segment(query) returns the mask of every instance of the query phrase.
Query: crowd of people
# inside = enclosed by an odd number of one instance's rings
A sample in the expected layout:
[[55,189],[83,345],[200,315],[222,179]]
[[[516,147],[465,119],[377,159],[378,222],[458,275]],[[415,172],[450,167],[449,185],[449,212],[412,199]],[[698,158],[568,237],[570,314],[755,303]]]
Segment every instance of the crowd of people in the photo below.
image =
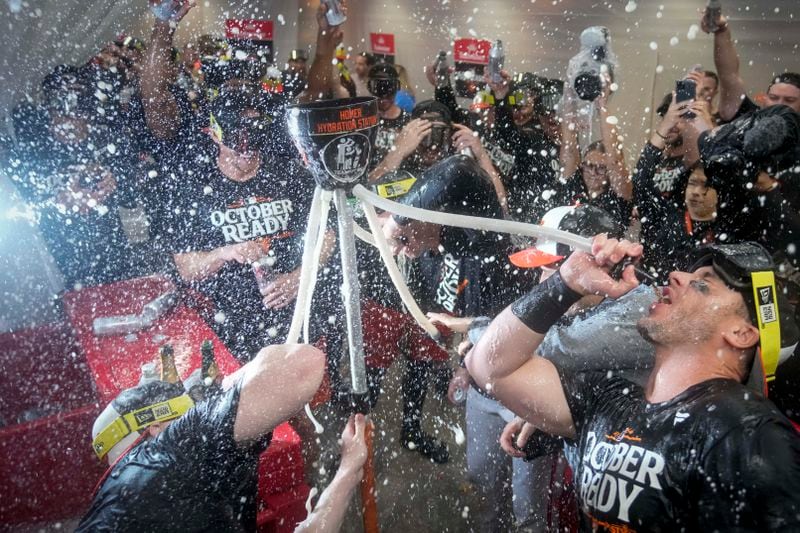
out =
[[[254,43],[203,36],[177,50],[172,35],[194,2],[175,0],[159,7],[149,42],[123,36],[82,65],[59,65],[42,80],[40,98],[22,101],[13,111],[14,138],[3,139],[5,171],[36,213],[40,233],[70,289],[158,273],[170,276],[243,366],[202,403],[183,403],[184,392],[160,381],[123,392],[93,432],[94,439],[118,419],[163,403],[175,409],[131,430],[102,455],[111,463],[81,530],[252,530],[255,526],[256,462],[276,424],[289,418],[312,440],[299,413],[327,373],[334,392],[331,402],[350,405],[341,366],[346,357],[337,242],[332,221],[323,241],[312,337],[326,337],[326,356],[309,346],[284,346],[298,290],[303,243],[315,182],[285,128],[287,107],[293,103],[359,96],[376,97],[379,118],[366,185],[384,197],[427,210],[539,224],[594,239],[590,253],[541,238],[534,243],[482,230],[437,225],[384,212],[381,226],[413,295],[451,348],[429,338],[405,310],[374,246],[357,242],[370,406],[377,404],[388,367],[405,358],[399,443],[436,464],[451,460],[448,445],[423,429],[425,398],[433,386],[466,409],[466,473],[482,502],[472,518],[478,531],[541,530],[790,530],[800,527],[800,444],[793,423],[799,422],[796,307],[800,288],[800,73],[784,72],[765,82],[766,101],[757,106],[742,80],[732,27],[722,14],[703,14],[701,28],[713,38],[715,71],[688,66],[676,91],[664,96],[646,143],[632,169],[614,119],[614,64],[600,62],[595,95],[570,80],[554,83],[531,73],[500,73],[485,80],[466,103],[453,85],[453,69],[425,66],[435,97],[418,103],[404,68],[365,52],[354,56],[352,73],[341,55],[342,27],[328,24],[324,2],[317,11],[318,34],[312,60],[304,49],[292,50],[281,72]],[[353,415],[344,429],[340,470],[301,530],[337,530],[364,465],[364,418]],[[131,239],[131,209],[146,213],[146,238]],[[586,138],[585,109],[599,125],[597,138]]]

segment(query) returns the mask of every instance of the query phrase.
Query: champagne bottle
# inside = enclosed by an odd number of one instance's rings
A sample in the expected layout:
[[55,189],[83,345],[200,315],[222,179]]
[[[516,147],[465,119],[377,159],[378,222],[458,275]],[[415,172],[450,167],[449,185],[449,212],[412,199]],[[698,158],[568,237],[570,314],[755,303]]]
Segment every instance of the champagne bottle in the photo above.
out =
[[177,384],[182,383],[175,364],[173,348],[169,344],[165,344],[160,350],[161,364],[161,380],[169,383],[173,383]]
[[221,376],[221,374],[215,360],[213,344],[211,340],[206,340],[201,344],[202,366],[202,374],[203,382],[206,387],[210,387],[218,381]]
[[503,81],[501,71],[504,67],[505,59],[504,47],[502,41],[498,39],[491,46],[489,54],[488,74],[492,83],[499,83]]
[[447,58],[447,52],[442,50],[438,53],[434,68],[435,70],[437,87],[447,87],[450,83],[450,73]]
[[348,19],[342,10],[342,6],[340,0],[324,0],[324,2],[328,7],[326,14],[327,21],[330,26],[338,26],[345,22]]

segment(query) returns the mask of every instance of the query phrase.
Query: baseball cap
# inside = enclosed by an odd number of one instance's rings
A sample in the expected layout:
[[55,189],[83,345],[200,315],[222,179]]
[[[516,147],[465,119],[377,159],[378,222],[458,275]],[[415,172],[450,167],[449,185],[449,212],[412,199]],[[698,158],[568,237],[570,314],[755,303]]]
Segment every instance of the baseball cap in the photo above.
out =
[[411,115],[412,119],[421,118],[427,115],[437,115],[438,120],[447,124],[452,123],[452,116],[448,107],[440,102],[433,100],[426,100],[417,104],[414,108]]
[[[540,225],[550,228],[562,230],[585,237],[592,237],[601,233],[607,233],[610,237],[622,235],[623,229],[606,211],[592,205],[559,206],[548,211],[542,219]],[[571,253],[569,246],[548,239],[540,238],[533,247],[511,254],[509,258],[512,264],[521,268],[536,268],[553,264],[559,262]]]
[[195,404],[186,392],[182,384],[157,380],[138,385],[132,388],[124,390],[104,409],[94,422],[92,430],[93,448],[99,459],[103,459],[111,450],[118,446],[132,443],[140,432],[154,423],[172,420],[181,416]]
[[800,330],[796,322],[794,306],[789,302],[784,291],[775,284],[775,265],[770,255],[764,247],[754,241],[735,244],[713,244],[702,247],[695,253],[690,271],[706,266],[712,266],[716,274],[731,288],[741,293],[745,301],[752,321],[758,327],[760,336],[758,349],[746,386],[767,396],[769,382],[773,382],[777,367],[792,355],[800,339]]

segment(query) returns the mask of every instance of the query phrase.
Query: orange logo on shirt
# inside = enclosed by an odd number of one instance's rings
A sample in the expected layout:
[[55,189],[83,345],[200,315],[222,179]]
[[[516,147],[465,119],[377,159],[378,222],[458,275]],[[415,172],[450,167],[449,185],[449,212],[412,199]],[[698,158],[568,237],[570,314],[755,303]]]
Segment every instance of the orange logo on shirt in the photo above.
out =
[[629,427],[622,432],[618,431],[606,436],[607,439],[616,442],[622,442],[622,440],[626,440],[636,442],[641,442],[642,438],[634,436],[634,430]]

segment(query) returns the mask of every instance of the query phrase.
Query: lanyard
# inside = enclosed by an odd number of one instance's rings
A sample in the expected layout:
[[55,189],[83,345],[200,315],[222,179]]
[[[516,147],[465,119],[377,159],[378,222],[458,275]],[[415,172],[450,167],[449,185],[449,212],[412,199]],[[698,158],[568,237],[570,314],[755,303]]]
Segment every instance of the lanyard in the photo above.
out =
[[[685,224],[685,230],[689,236],[693,236],[693,222],[687,209],[684,216]],[[707,243],[711,243],[715,241],[715,237],[713,232],[710,228],[705,235],[704,239]]]

